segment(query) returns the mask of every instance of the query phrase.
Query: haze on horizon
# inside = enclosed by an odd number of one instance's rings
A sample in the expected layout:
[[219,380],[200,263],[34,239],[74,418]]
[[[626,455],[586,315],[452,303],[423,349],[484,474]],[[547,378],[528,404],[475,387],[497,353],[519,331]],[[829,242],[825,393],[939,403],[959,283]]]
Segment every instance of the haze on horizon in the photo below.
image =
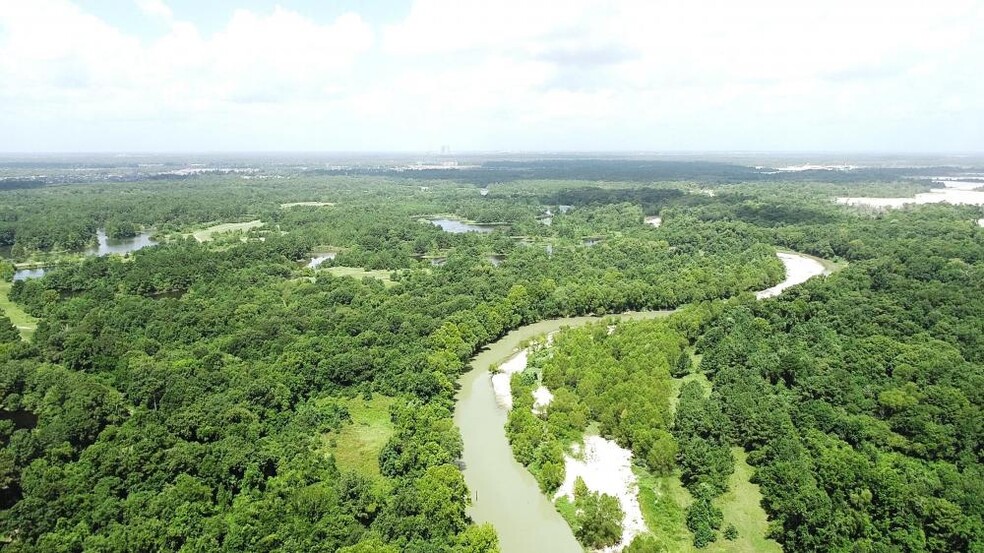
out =
[[535,151],[824,151],[979,152],[984,150],[984,35],[984,1],[956,0],[929,5],[923,1],[721,2],[571,0],[561,4],[535,0],[488,2],[441,0],[386,2],[284,0],[278,4],[259,1],[142,0],[113,2],[93,0],[0,0],[0,152],[226,151],[433,151],[446,144],[456,151],[522,150]]

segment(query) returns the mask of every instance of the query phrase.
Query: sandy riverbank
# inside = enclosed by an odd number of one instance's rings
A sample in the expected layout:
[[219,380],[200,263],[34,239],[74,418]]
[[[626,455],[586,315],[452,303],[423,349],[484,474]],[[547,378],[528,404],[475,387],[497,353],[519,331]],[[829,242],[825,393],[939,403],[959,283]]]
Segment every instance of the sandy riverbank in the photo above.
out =
[[606,494],[616,497],[624,513],[622,524],[622,539],[615,545],[600,550],[606,553],[612,553],[620,551],[632,541],[637,535],[648,531],[644,521],[638,497],[639,489],[637,479],[632,470],[632,453],[612,441],[596,435],[584,437],[584,445],[578,455],[565,455],[565,480],[554,496],[554,500],[564,496],[573,501],[575,480],[581,477],[590,491]]

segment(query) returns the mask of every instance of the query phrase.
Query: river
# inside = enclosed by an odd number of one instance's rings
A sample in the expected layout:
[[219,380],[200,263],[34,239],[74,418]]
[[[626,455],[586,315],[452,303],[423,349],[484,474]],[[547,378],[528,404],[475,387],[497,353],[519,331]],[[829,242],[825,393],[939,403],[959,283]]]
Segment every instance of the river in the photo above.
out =
[[[488,369],[512,356],[524,340],[566,328],[601,320],[605,317],[576,317],[548,320],[520,327],[489,346],[473,358],[470,370],[459,381],[454,419],[461,432],[464,442],[463,456],[465,480],[472,494],[472,504],[467,512],[477,523],[490,522],[497,529],[502,553],[583,552],[582,548],[548,497],[541,493],[534,477],[514,458],[504,432],[508,412],[496,402]],[[668,315],[672,311],[651,311],[618,315],[622,319],[642,319]]]
[[[502,553],[580,553],[584,550],[574,537],[569,526],[556,510],[550,499],[541,492],[535,479],[514,457],[504,432],[508,411],[496,401],[489,372],[490,367],[511,357],[525,340],[569,327],[574,327],[601,320],[607,317],[576,317],[542,321],[518,328],[484,349],[472,359],[469,371],[460,378],[454,420],[463,438],[463,474],[473,499],[468,513],[476,523],[491,523],[497,531]],[[786,267],[787,275],[783,282],[767,291],[776,295],[789,286],[825,272],[822,265],[810,257],[783,252],[779,257]],[[615,317],[627,320],[645,319],[668,315],[673,311],[651,311],[621,314]]]

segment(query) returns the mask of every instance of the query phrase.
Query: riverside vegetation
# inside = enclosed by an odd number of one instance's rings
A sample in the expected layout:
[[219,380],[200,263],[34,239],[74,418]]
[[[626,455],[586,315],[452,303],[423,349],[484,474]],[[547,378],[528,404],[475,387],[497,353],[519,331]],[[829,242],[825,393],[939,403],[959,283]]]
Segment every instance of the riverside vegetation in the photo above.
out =
[[[684,307],[669,319],[581,328],[560,334],[550,355],[533,356],[531,365],[556,396],[542,418],[527,408],[508,426],[517,457],[528,463],[545,491],[560,485],[564,442],[579,439],[589,425],[631,450],[653,489],[689,494],[689,502],[642,501],[651,533],[625,550],[654,551],[726,544],[751,528],[791,551],[974,551],[984,547],[981,447],[984,370],[984,235],[980,208],[932,205],[870,215],[833,203],[834,196],[892,191],[894,176],[865,175],[866,182],[723,182],[696,174],[654,184],[606,163],[587,167],[557,165],[564,179],[508,180],[479,195],[486,178],[310,174],[275,182],[206,174],[178,180],[64,185],[0,191],[0,245],[10,246],[10,262],[53,263],[43,278],[12,283],[8,297],[38,326],[27,342],[8,318],[0,320],[0,540],[9,551],[327,551],[492,552],[499,549],[494,527],[472,524],[466,511],[470,498],[459,464],[463,442],[453,421],[455,382],[471,356],[515,327],[551,317]],[[750,293],[782,280],[776,247],[847,262],[844,269],[760,302]],[[759,487],[769,527],[742,526],[722,508],[737,463]],[[591,546],[610,543],[612,502],[579,489],[580,535]],[[161,244],[122,256],[82,257],[100,227],[121,236],[148,229]],[[506,223],[487,233],[448,233],[420,218],[450,213],[475,223]],[[235,231],[199,243],[192,233],[227,222]],[[338,254],[315,269],[305,267],[311,253],[329,246]],[[529,374],[513,378],[518,390],[535,382]],[[663,218],[658,229],[643,221],[654,214]],[[551,208],[551,225],[539,220]]]

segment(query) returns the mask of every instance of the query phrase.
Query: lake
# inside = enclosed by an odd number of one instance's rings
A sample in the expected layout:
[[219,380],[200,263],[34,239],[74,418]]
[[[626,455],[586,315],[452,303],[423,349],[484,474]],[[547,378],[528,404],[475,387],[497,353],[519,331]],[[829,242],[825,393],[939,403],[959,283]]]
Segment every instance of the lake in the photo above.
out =
[[[157,245],[158,241],[152,240],[150,232],[142,232],[133,237],[118,239],[109,238],[104,229],[97,229],[97,247],[89,248],[84,251],[84,255],[91,256],[122,255],[136,251],[146,247]],[[46,271],[45,267],[16,270],[12,279],[16,281],[42,277]]]
[[947,203],[957,205],[984,205],[984,192],[976,190],[984,185],[979,182],[949,181],[951,180],[933,182],[938,185],[942,184],[944,188],[936,188],[924,193],[918,193],[911,197],[895,198],[865,197],[842,197],[836,198],[836,203],[853,206],[860,206],[881,209],[899,208],[911,204]]
[[0,409],[0,420],[8,420],[12,421],[17,429],[31,429],[36,427],[38,418],[34,413],[24,410],[9,411],[5,409]]
[[462,221],[448,218],[436,218],[427,220],[431,223],[439,227],[446,232],[455,233],[477,232],[484,233],[491,233],[498,227],[494,225],[482,225],[466,223]]
[[139,250],[146,247],[157,245],[158,243],[151,238],[150,232],[142,232],[131,238],[123,238],[119,239],[109,238],[104,229],[97,229],[97,246],[86,250],[84,254],[97,256],[114,255],[121,255]]
[[39,278],[43,277],[46,271],[44,267],[37,268],[16,270],[13,276],[13,281],[27,280],[33,278]]

